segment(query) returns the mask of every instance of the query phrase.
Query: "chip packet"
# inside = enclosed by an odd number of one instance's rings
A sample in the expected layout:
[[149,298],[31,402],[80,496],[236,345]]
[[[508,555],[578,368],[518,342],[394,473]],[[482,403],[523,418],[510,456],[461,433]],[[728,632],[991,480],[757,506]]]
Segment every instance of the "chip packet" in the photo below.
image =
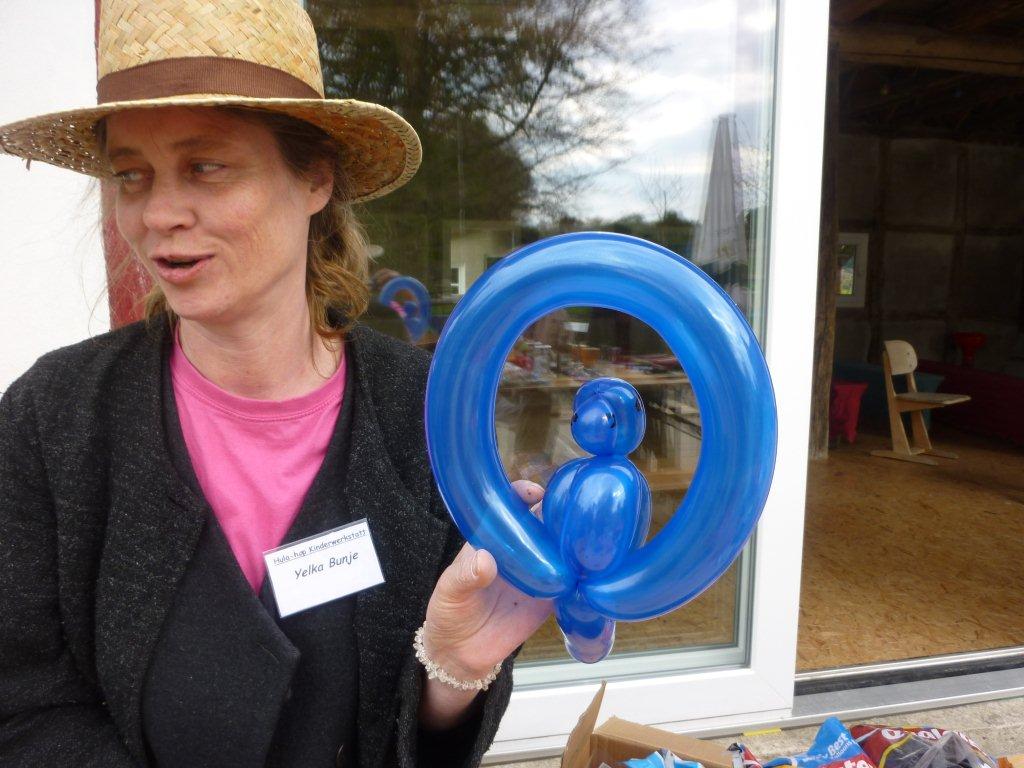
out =
[[[666,749],[661,749],[644,758],[631,759],[616,764],[615,768],[705,768],[700,762],[682,760]],[[606,763],[602,763],[600,768],[614,768]]]
[[879,725],[857,725],[850,732],[878,768],[996,768],[997,762],[967,735],[958,731],[949,731],[928,726],[920,727],[903,727]]
[[766,762],[759,761],[743,744],[735,744],[731,749],[742,754],[743,768],[778,768],[782,766],[790,766],[794,768],[877,768],[856,742],[850,732],[837,718],[831,717],[822,724],[811,746],[807,752],[791,756],[777,758]]

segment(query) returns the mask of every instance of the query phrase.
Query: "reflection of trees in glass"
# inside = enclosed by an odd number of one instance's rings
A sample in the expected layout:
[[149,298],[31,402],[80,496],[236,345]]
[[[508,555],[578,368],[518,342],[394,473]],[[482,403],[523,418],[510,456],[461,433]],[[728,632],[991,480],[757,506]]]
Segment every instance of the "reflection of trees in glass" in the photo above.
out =
[[768,145],[769,135],[755,133],[745,121],[737,115],[736,122],[738,149],[740,160],[740,174],[739,181],[744,210],[750,214],[767,206],[770,187],[770,149]]
[[657,221],[664,221],[670,216],[679,216],[676,212],[684,207],[689,196],[689,190],[687,179],[681,174],[659,172],[648,174],[640,179],[639,183],[640,191],[644,200],[654,213]]
[[672,209],[657,219],[648,219],[638,213],[620,217],[612,220],[595,217],[584,220],[568,216],[564,216],[553,222],[546,223],[538,227],[525,227],[521,229],[522,243],[528,243],[552,235],[578,231],[606,231],[630,235],[657,243],[687,258],[691,258],[697,227],[695,222],[682,217]]
[[514,219],[529,211],[558,211],[588,174],[566,161],[570,154],[589,150],[604,157],[614,153],[625,97],[621,87],[621,66],[640,60],[637,24],[641,0],[514,0],[476,3],[435,0],[308,0],[307,7],[319,35],[327,96],[375,101],[395,109],[415,127],[424,145],[424,162],[413,184],[373,204],[367,223],[375,238],[375,218],[410,213],[426,216],[432,224],[432,258],[421,252],[413,259],[414,240],[385,243],[388,266],[430,277],[438,285],[441,278],[441,222],[450,221]]

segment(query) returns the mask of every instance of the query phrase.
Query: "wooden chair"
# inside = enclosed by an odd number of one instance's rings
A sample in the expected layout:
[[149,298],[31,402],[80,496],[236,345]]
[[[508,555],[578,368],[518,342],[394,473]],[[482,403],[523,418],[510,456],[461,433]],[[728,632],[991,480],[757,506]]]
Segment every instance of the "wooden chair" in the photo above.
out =
[[[871,455],[931,465],[939,464],[931,456],[956,459],[957,454],[935,449],[931,444],[923,416],[924,411],[970,401],[970,396],[957,394],[918,392],[914,375],[918,363],[916,353],[911,345],[904,341],[890,340],[884,342],[883,365],[893,450],[872,450]],[[893,385],[893,376],[906,375],[907,393],[897,394]],[[913,442],[909,442],[902,417],[902,413],[909,413],[912,429]]]

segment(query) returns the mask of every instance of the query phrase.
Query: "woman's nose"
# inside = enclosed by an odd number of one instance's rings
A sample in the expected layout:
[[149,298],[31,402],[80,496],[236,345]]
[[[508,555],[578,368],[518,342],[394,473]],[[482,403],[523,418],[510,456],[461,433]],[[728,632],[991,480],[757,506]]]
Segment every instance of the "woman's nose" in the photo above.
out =
[[143,222],[148,229],[160,232],[165,232],[180,228],[187,228],[194,225],[196,216],[194,202],[184,186],[172,179],[155,177],[151,184],[143,211]]

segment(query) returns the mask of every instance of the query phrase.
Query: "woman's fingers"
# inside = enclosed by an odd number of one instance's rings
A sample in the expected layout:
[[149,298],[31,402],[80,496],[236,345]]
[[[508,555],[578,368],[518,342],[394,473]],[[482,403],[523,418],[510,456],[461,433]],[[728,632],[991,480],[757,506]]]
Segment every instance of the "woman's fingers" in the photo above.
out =
[[[493,556],[485,550],[476,550],[467,542],[450,566],[443,573],[438,583],[438,595],[447,602],[457,604],[466,600],[476,591],[485,589],[493,583],[498,574],[497,564]],[[530,506],[530,511],[539,517],[544,488],[538,484],[525,480],[515,480],[512,485],[518,496]]]
[[476,570],[479,578],[482,582],[482,588],[485,588],[491,584],[498,575],[498,571],[496,562],[493,556],[486,550],[477,550],[475,554],[476,556]]
[[512,484],[520,498],[530,506],[530,512],[540,519],[542,518],[541,507],[545,489],[541,486],[528,480],[515,480]]
[[544,494],[544,488],[536,483],[525,480],[517,480],[512,482],[512,486],[523,501],[532,506],[541,501]]
[[444,572],[439,583],[443,597],[449,601],[457,603],[464,600],[477,590],[484,589],[492,583],[497,574],[496,564],[492,556],[484,550],[475,550],[467,543],[463,547],[456,559]]

